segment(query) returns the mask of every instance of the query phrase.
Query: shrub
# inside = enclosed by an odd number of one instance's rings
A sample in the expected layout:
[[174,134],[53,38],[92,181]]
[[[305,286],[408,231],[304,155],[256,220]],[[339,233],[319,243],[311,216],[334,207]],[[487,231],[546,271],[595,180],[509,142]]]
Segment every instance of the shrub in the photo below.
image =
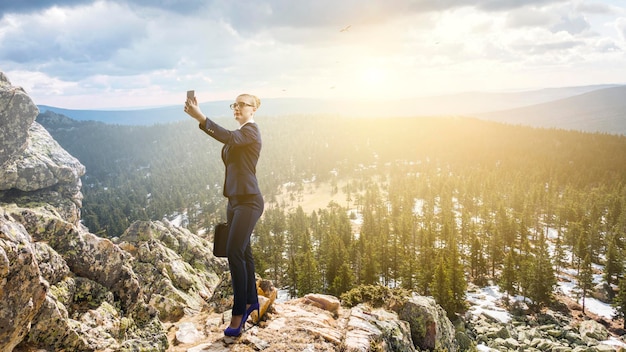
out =
[[362,303],[366,303],[375,308],[384,306],[390,302],[399,300],[403,300],[410,294],[408,290],[399,288],[390,288],[380,285],[360,285],[344,293],[340,297],[343,305],[350,308]]

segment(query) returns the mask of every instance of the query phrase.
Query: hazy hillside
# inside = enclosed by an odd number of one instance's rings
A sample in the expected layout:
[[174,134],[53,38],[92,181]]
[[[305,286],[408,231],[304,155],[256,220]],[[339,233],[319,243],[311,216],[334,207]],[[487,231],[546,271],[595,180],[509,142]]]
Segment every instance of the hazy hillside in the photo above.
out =
[[626,135],[626,86],[620,86],[597,90],[576,96],[536,105],[515,109],[479,114],[477,117],[500,122],[538,127],[557,128],[563,129]]
[[[262,99],[262,108],[258,111],[258,116],[276,116],[322,114],[344,115],[350,117],[384,117],[462,115],[470,115],[499,110],[511,109],[553,101],[611,87],[611,85],[596,85],[592,86],[568,87],[515,92],[499,93],[470,92],[457,94],[377,102],[366,101],[298,98],[284,98]],[[40,105],[41,112],[50,111],[81,121],[92,120],[113,124],[134,125],[148,125],[180,121],[188,118],[182,111],[182,101],[180,106],[172,106],[148,109],[128,110],[73,110]],[[230,101],[201,102],[202,111],[213,117],[233,116],[228,106]]]
[[464,115],[482,113],[499,110],[510,109],[543,103],[575,96],[589,92],[616,86],[617,85],[592,85],[588,86],[566,87],[523,91],[507,92],[469,92],[450,95],[438,96],[415,99],[407,99],[402,101],[402,106],[410,106],[415,113],[420,116],[429,115]]
[[128,110],[77,110],[54,107],[43,105],[39,105],[40,112],[43,113],[49,111],[69,117],[74,120],[81,121],[98,121],[110,124],[133,125],[151,125],[159,123],[164,123],[176,121],[184,119],[186,115],[183,112],[181,107],[174,106],[148,109]]

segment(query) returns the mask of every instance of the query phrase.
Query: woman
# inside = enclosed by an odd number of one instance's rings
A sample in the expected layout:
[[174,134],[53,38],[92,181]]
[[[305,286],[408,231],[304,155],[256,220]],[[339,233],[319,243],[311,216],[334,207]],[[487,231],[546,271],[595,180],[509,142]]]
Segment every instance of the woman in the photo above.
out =
[[250,242],[251,234],[264,209],[264,202],[258,186],[256,175],[256,166],[260,153],[262,143],[259,129],[253,118],[256,111],[260,105],[260,101],[255,95],[243,94],[237,97],[236,102],[230,105],[234,113],[234,118],[239,124],[239,129],[232,131],[225,129],[203,115],[197,103],[196,97],[188,98],[185,104],[184,111],[199,122],[199,128],[218,141],[224,144],[221,155],[225,166],[225,177],[223,195],[228,198],[227,213],[227,221],[230,225],[227,247],[229,267],[231,274],[234,299],[230,324],[224,331],[225,336],[239,336],[249,315],[255,310],[259,311],[254,264]]

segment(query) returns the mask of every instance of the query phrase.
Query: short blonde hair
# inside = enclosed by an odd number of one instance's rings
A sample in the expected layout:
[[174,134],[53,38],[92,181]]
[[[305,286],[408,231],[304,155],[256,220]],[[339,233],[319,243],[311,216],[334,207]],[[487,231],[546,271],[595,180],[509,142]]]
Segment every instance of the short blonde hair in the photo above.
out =
[[240,97],[250,98],[254,100],[254,104],[257,109],[260,107],[261,103],[260,99],[256,96],[251,94],[241,94],[237,97],[239,98]]

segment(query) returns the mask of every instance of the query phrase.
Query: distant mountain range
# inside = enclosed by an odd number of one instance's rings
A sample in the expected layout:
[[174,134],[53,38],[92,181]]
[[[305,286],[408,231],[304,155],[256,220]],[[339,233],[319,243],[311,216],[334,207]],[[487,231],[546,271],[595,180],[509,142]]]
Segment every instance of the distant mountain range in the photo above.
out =
[[527,125],[539,127],[563,129],[626,135],[626,86],[610,87],[550,102],[518,108],[480,114],[476,115],[481,118],[512,124]]
[[[294,98],[275,98],[263,99],[257,117],[293,115],[329,114],[360,117],[423,116],[434,116],[447,115],[476,117],[505,123],[615,134],[626,134],[626,85],[594,85],[588,86],[555,88],[517,92],[496,93],[474,92],[380,102],[349,100]],[[111,124],[134,125],[148,125],[173,122],[190,118],[182,111],[182,105],[157,108],[129,110],[73,110],[41,105],[39,107],[41,112],[50,111],[67,116],[75,120],[93,120]],[[228,117],[233,115],[228,106],[231,101],[213,101],[200,104],[203,112],[212,117]]]

